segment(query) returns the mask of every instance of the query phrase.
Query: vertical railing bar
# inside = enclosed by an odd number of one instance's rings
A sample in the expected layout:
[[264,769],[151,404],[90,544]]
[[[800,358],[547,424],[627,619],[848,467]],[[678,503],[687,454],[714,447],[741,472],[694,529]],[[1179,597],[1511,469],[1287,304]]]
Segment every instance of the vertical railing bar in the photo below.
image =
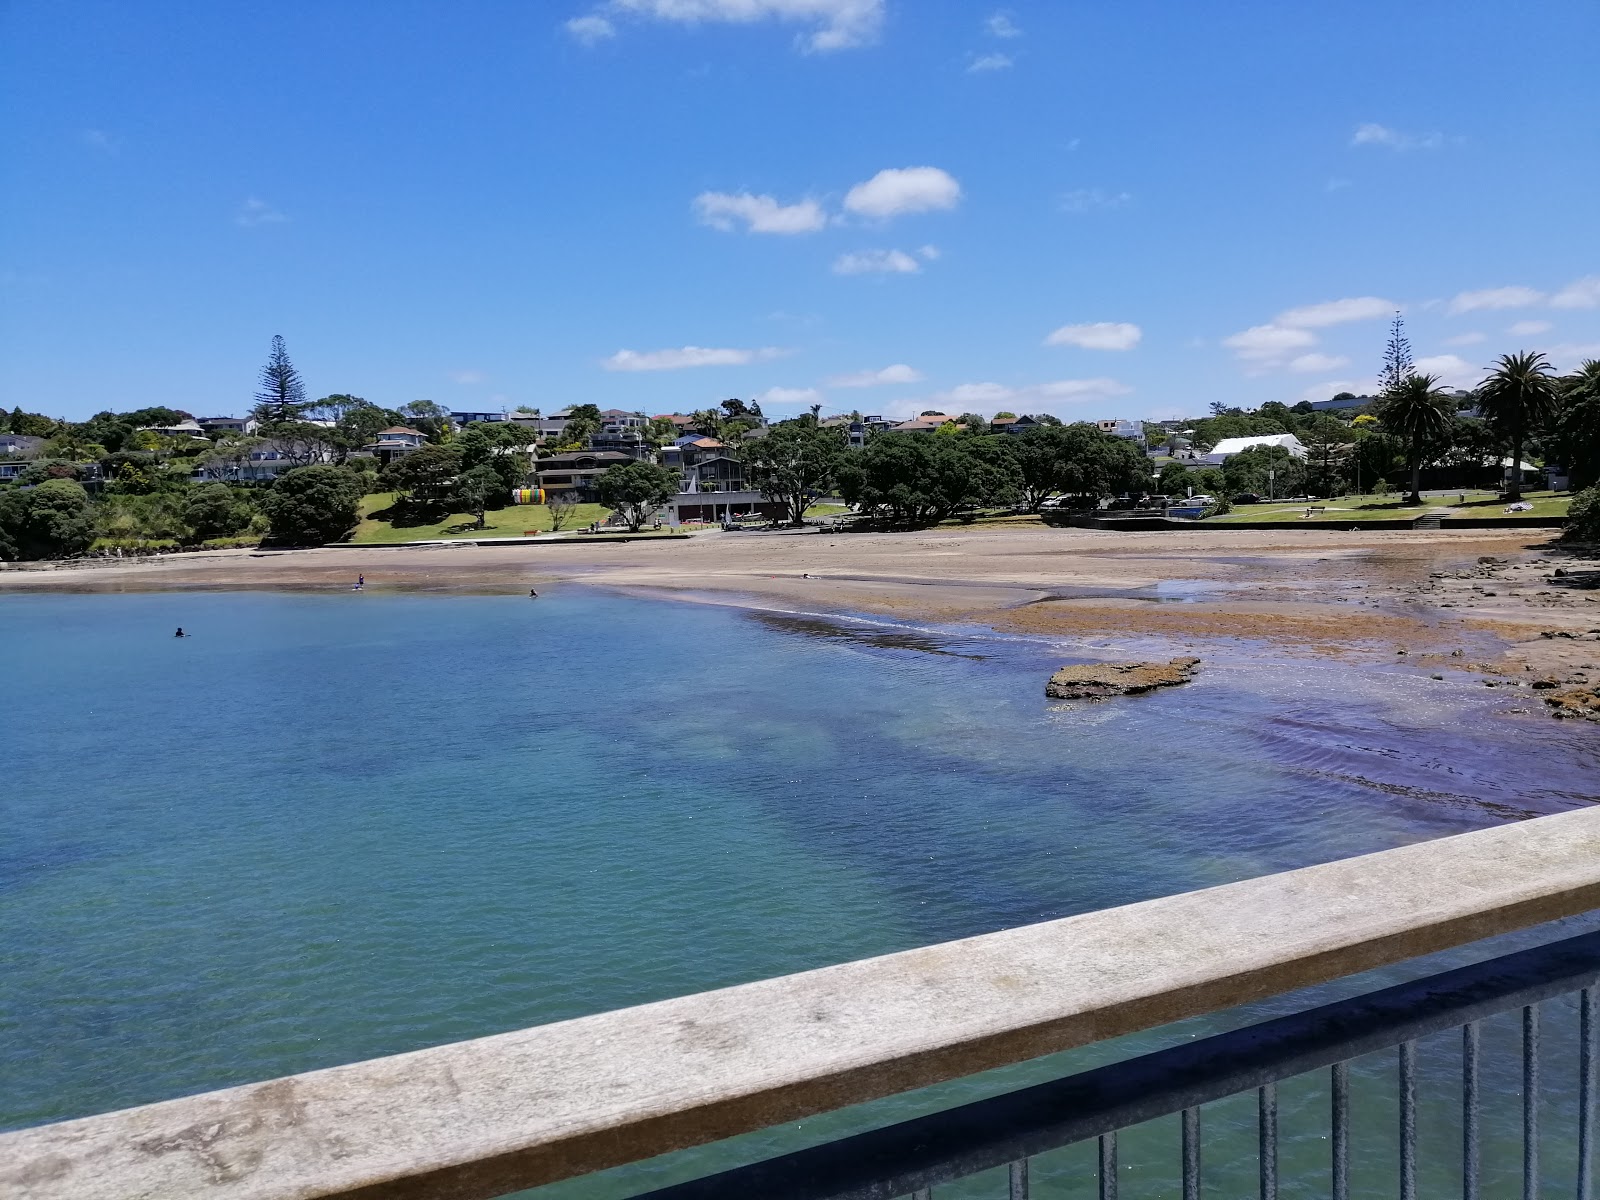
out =
[[1259,1195],[1261,1200],[1278,1200],[1278,1114],[1276,1084],[1268,1083],[1258,1088]]
[[1118,1200],[1118,1134],[1114,1131],[1099,1137],[1098,1141],[1099,1157],[1099,1200]]
[[1480,1103],[1479,1072],[1480,1024],[1475,1021],[1463,1025],[1463,1105],[1462,1116],[1463,1138],[1462,1154],[1463,1166],[1463,1200],[1479,1200],[1480,1151],[1479,1136]]
[[1197,1106],[1182,1110],[1182,1200],[1201,1200],[1201,1143],[1200,1110]]
[[1011,1163],[1009,1169],[1009,1187],[1008,1200],[1029,1200],[1029,1160],[1025,1158]]
[[1331,1148],[1332,1200],[1349,1200],[1349,1147],[1348,1130],[1349,1108],[1349,1063],[1344,1061],[1331,1067]]
[[1595,1055],[1595,1028],[1594,1015],[1596,988],[1590,987],[1580,991],[1579,1132],[1577,1200],[1592,1200],[1593,1190]]
[[1534,1004],[1523,1007],[1523,1188],[1524,1200],[1539,1200],[1539,1116],[1538,1112],[1540,1024],[1538,1005]]
[[1400,1200],[1416,1200],[1416,1041],[1410,1040],[1399,1045],[1398,1062],[1399,1109],[1400,1131],[1399,1190]]

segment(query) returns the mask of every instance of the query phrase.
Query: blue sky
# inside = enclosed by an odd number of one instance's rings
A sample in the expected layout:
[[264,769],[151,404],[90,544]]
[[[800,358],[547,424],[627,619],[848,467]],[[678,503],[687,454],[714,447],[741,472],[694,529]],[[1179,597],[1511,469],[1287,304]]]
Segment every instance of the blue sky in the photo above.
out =
[[473,410],[589,402],[659,413],[758,395],[775,414],[823,405],[903,416],[922,409],[1052,411],[1066,418],[1196,414],[1211,402],[1293,401],[1371,386],[1392,308],[1403,308],[1417,358],[1452,384],[1470,384],[1498,352],[1543,348],[1564,368],[1600,352],[1600,7],[1588,0],[1505,3],[959,3],[954,0],[405,0],[220,4],[189,0],[8,0],[0,20],[0,403],[72,417],[163,402],[204,416],[244,411],[272,335],[281,332],[313,395],[348,391],[390,406],[421,398]]

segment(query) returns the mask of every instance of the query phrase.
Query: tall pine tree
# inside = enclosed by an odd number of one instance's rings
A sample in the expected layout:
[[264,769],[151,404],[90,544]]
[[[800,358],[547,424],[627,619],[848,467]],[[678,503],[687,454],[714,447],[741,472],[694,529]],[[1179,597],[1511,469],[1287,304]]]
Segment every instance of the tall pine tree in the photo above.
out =
[[1403,319],[1397,311],[1391,326],[1389,341],[1386,346],[1380,378],[1380,395],[1391,395],[1397,393],[1405,382],[1415,374],[1409,342],[1404,333]]
[[262,369],[253,416],[263,424],[281,424],[299,419],[308,409],[303,383],[287,354],[284,340],[281,335],[274,335],[268,361]]

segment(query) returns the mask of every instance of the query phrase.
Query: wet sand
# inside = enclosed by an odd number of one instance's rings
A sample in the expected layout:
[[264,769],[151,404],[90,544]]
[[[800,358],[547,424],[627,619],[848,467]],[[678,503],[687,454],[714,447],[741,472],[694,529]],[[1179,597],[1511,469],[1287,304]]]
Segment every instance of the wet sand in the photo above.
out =
[[1126,533],[1053,528],[1026,523],[896,534],[832,533],[773,534],[706,532],[688,541],[588,543],[575,539],[529,545],[209,552],[140,560],[0,570],[0,590],[345,589],[362,573],[369,589],[520,591],[572,582],[784,611],[869,613],[936,623],[976,623],[1101,647],[1117,642],[1148,642],[1152,650],[1204,652],[1206,643],[1224,639],[1292,652],[1407,660],[1431,670],[1474,670],[1501,687],[1551,680],[1566,688],[1600,681],[1599,590],[1582,590],[1553,573],[1600,569],[1600,563],[1559,549],[1545,531],[1230,531]]

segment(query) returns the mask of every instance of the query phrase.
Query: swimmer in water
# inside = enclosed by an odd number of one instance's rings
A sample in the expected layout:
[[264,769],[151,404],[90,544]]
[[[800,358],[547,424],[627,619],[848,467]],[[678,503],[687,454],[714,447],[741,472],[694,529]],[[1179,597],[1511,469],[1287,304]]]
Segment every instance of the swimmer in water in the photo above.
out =
[[534,589],[530,588],[529,595],[530,598],[537,598],[539,593]]
[[177,627],[174,637],[182,638],[187,636],[182,627]]

